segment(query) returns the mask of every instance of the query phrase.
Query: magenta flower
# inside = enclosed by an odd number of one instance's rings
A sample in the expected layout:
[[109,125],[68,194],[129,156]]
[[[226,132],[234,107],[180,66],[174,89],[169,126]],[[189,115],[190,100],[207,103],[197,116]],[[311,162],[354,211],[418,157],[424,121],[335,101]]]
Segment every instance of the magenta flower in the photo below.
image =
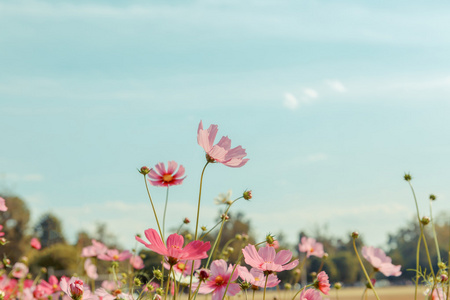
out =
[[299,251],[301,252],[305,252],[307,257],[314,256],[321,258],[324,254],[323,244],[318,242],[313,238],[308,238],[304,236],[304,237],[301,238],[301,242],[299,245]]
[[8,209],[5,203],[6,202],[4,198],[0,197],[0,211],[7,211]]
[[185,171],[184,167],[181,164],[176,172],[178,165],[175,161],[169,161],[167,171],[164,164],[165,163],[159,163],[155,166],[156,172],[153,168],[148,174],[149,179],[148,180],[151,185],[156,186],[163,186],[167,187],[168,186],[177,185],[181,184],[185,177],[181,177],[184,175]]
[[111,250],[107,250],[106,253],[101,254],[97,256],[98,258],[99,259],[107,261],[123,261],[128,259],[133,256],[132,255],[128,250],[121,252],[119,250],[115,249],[109,249]]
[[227,136],[223,136],[217,144],[213,145],[216,136],[218,131],[218,126],[213,124],[206,130],[203,129],[202,121],[200,121],[198,129],[197,137],[198,143],[205,151],[207,155],[207,159],[210,161],[219,162],[227,166],[232,167],[241,167],[246,164],[249,159],[243,159],[246,155],[246,151],[240,146],[231,149],[231,140]]
[[303,290],[301,294],[300,295],[300,300],[321,300],[322,298],[320,292],[314,289],[306,289],[308,290]]
[[35,249],[39,250],[41,249],[41,245],[40,241],[36,238],[32,238],[30,242],[31,247],[35,248]]
[[366,260],[370,262],[370,263],[376,270],[381,272],[384,276],[399,276],[403,273],[400,271],[401,265],[392,265],[392,259],[386,255],[382,249],[369,246],[371,247],[362,246],[362,254]]
[[[242,266],[238,266],[239,270],[239,275],[242,279],[243,280],[255,286],[262,288],[264,288],[266,277],[263,271],[259,270],[260,269],[252,268],[249,272],[247,268]],[[280,282],[276,275],[272,274],[267,275],[269,276],[267,280],[267,288],[273,287],[277,286]]]
[[325,271],[321,271],[317,276],[317,277],[314,283],[314,287],[319,290],[327,296],[330,289],[329,278]]
[[262,271],[274,272],[278,272],[286,270],[290,270],[296,267],[299,263],[298,259],[288,263],[292,257],[292,252],[288,250],[282,250],[277,253],[273,247],[268,246],[259,248],[257,252],[254,245],[248,245],[242,250],[244,255],[245,261],[249,265]]
[[106,246],[100,242],[96,241],[97,240],[92,239],[92,245],[90,246],[84,247],[82,250],[81,257],[95,257],[99,255],[99,254],[103,254],[108,250]]
[[165,246],[161,238],[158,234],[155,229],[148,229],[144,232],[146,237],[150,242],[150,244],[141,239],[140,237],[136,236],[136,240],[140,242],[145,246],[151,250],[157,253],[166,257],[167,262],[171,265],[175,265],[178,261],[183,260],[191,260],[202,259],[208,257],[207,252],[210,248],[210,242],[193,241],[188,244],[183,248],[184,242],[183,236],[176,234],[171,234],[167,239],[166,245]]
[[[183,275],[184,276],[188,276],[191,274],[192,266],[192,260],[179,260],[174,266],[173,264],[173,269],[175,273],[179,273]],[[197,270],[201,265],[201,260],[194,260],[194,266],[193,271]],[[164,267],[168,270],[170,269],[170,265],[168,263],[164,263]]]
[[[223,298],[227,284],[228,286],[227,295],[229,296],[233,296],[239,292],[240,288],[239,284],[233,282],[238,278],[239,272],[237,268],[236,269],[232,276],[231,275],[233,269],[232,265],[227,266],[227,263],[223,259],[219,260],[216,260],[211,263],[211,273],[207,281],[201,284],[198,292],[202,294],[208,294],[212,293],[212,300],[220,300]],[[199,283],[192,283],[192,290],[195,291]]]

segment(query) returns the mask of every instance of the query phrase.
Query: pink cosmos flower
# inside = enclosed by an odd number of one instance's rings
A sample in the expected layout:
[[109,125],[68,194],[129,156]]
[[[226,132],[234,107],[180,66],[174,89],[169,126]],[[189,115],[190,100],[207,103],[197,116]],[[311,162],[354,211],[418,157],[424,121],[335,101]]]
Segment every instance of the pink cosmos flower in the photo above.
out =
[[[43,286],[43,288],[51,292],[49,293],[52,294],[59,292],[61,289],[57,277],[53,275],[52,274],[49,278],[48,282],[42,279],[39,284],[39,285]],[[68,279],[67,277],[64,277],[61,279],[65,278],[65,280],[69,280]]]
[[[181,274],[185,276],[190,276],[192,268],[192,260],[180,260],[172,267],[175,273],[177,273]],[[201,260],[194,260],[194,266],[193,271],[197,270],[200,266],[201,264]],[[168,263],[164,263],[164,267],[168,270],[170,269],[170,265]]]
[[143,269],[145,266],[143,261],[141,257],[135,255],[130,258],[129,262],[135,270],[136,269]]
[[123,261],[128,259],[133,256],[132,255],[128,250],[121,252],[119,250],[115,249],[109,249],[111,250],[107,250],[106,253],[100,254],[97,256],[98,258],[99,259],[107,261]]
[[176,171],[178,164],[174,161],[169,161],[167,170],[166,170],[164,163],[159,163],[155,166],[156,172],[153,168],[148,174],[149,179],[148,180],[151,185],[156,186],[163,186],[167,187],[168,186],[177,185],[181,184],[185,177],[181,177],[185,174],[185,168],[181,165],[179,166],[178,171]]
[[301,242],[299,245],[299,251],[302,252],[306,252],[307,257],[314,256],[321,258],[325,253],[323,248],[323,244],[318,242],[313,238],[308,238],[304,236],[304,237],[301,238]]
[[317,277],[314,283],[314,287],[319,290],[327,296],[330,289],[329,278],[325,271],[321,271],[317,276]]
[[[220,260],[216,260],[211,263],[211,274],[208,280],[200,285],[198,292],[202,294],[208,294],[212,293],[212,300],[222,300],[226,288],[228,284],[227,296],[233,296],[239,292],[240,288],[239,284],[233,282],[238,278],[239,272],[237,268],[236,269],[232,276],[231,275],[233,269],[232,265],[227,266],[227,263],[222,259]],[[197,287],[199,283],[192,283],[192,290],[194,291]],[[229,280],[231,283],[228,285]]]
[[242,250],[244,255],[245,261],[249,265],[262,271],[274,272],[278,272],[286,270],[290,270],[296,267],[299,263],[298,259],[288,263],[292,257],[292,252],[288,250],[282,250],[277,253],[273,247],[268,246],[259,248],[257,252],[254,245],[248,245]]
[[7,211],[8,209],[5,203],[6,203],[5,199],[1,197],[0,198],[0,211]]
[[136,236],[136,240],[138,241],[151,250],[166,257],[167,262],[172,265],[175,265],[178,261],[183,260],[191,260],[202,259],[208,257],[207,252],[210,248],[210,243],[196,240],[189,243],[183,249],[184,241],[183,236],[176,234],[171,234],[167,239],[166,245],[165,246],[161,238],[158,234],[155,229],[148,229],[144,232],[146,237],[150,242],[150,244],[141,239],[140,237]]
[[249,159],[242,159],[247,155],[245,150],[240,146],[231,149],[231,140],[227,136],[223,136],[217,144],[213,145],[216,136],[218,131],[218,126],[213,124],[206,130],[203,129],[202,121],[200,121],[198,129],[197,137],[198,143],[205,151],[207,155],[207,159],[215,162],[219,162],[227,166],[232,167],[241,167],[246,164]]
[[400,271],[401,265],[392,265],[392,259],[386,255],[384,251],[379,248],[362,246],[362,254],[366,260],[370,262],[373,267],[378,271],[380,271],[383,275],[387,276],[399,276],[403,273]]
[[88,258],[85,260],[84,267],[85,271],[87,276],[92,279],[95,280],[98,278],[97,269],[97,267],[92,263],[90,258]]
[[72,277],[69,281],[67,278],[62,278],[60,284],[61,290],[72,299],[75,300],[88,300],[92,299],[93,300],[97,300],[98,298],[97,296],[91,293],[89,289],[85,286],[84,287],[84,282],[80,279],[76,277]]
[[[263,271],[259,270],[260,269],[252,268],[249,273],[247,268],[242,266],[238,266],[239,270],[239,275],[242,279],[243,280],[255,286],[262,288],[264,288],[266,277]],[[280,282],[276,275],[272,274],[267,275],[269,276],[267,280],[267,288],[273,287],[277,286]]]
[[[442,287],[436,287],[433,291],[432,295],[431,293],[431,298],[427,298],[427,299],[436,300],[442,300],[447,299],[446,297],[446,293],[444,292]],[[426,297],[427,296],[430,296],[431,290],[429,289],[428,288],[425,292]]]
[[301,294],[300,295],[300,300],[321,300],[322,298],[320,292],[314,289],[306,289],[308,290],[303,290]]
[[81,257],[95,257],[101,254],[103,254],[108,250],[106,246],[100,242],[96,241],[97,240],[92,239],[92,245],[90,246],[84,247],[82,250]]
[[100,299],[105,300],[112,300],[119,299],[130,300],[134,300],[133,296],[129,294],[124,293],[119,289],[110,292],[103,288],[100,288],[95,291],[95,294],[100,297]]
[[41,249],[41,245],[40,241],[36,238],[32,238],[30,242],[31,247],[35,248],[35,249],[39,250]]
[[27,275],[29,270],[27,266],[23,263],[19,262],[16,262],[12,268],[12,269],[11,273],[13,277],[18,278],[23,278]]

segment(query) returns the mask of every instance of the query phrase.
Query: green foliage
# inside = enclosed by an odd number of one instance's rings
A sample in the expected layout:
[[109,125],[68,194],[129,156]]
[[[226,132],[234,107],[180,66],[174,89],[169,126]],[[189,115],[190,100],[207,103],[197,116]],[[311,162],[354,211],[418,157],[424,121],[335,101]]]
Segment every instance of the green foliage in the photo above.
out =
[[57,217],[50,213],[47,213],[41,217],[37,224],[34,228],[34,236],[39,239],[43,248],[45,248],[58,243],[65,243],[65,239],[62,232],[62,228],[61,221]]
[[75,246],[59,243],[50,246],[38,252],[33,252],[30,256],[30,269],[35,273],[39,271],[41,267],[46,267],[47,269],[52,268],[57,271],[66,271],[67,274],[71,274],[75,272],[83,272],[78,268],[79,262],[79,253]]

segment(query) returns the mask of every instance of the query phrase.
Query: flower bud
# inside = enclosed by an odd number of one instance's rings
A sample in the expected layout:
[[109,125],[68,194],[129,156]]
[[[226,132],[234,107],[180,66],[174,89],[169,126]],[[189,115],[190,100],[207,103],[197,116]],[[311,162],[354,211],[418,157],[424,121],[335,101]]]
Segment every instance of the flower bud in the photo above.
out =
[[297,276],[299,276],[301,273],[301,269],[298,268],[294,270],[294,274]]
[[140,168],[139,173],[141,173],[143,175],[147,175],[150,171],[150,169],[146,166],[144,166]]
[[272,244],[273,244],[275,240],[273,235],[271,235],[270,232],[267,236],[266,234],[266,240],[267,244],[271,245]]
[[190,223],[190,219],[186,217],[183,221],[184,224],[189,224]]
[[286,283],[285,282],[284,287],[286,290],[291,290],[292,289],[292,285],[290,283]]
[[338,290],[342,288],[342,284],[340,282],[336,282],[334,285],[334,288]]
[[11,262],[8,258],[4,258],[3,261],[4,265],[7,267],[9,267],[11,263]]
[[228,253],[233,253],[234,252],[234,248],[232,247],[228,247],[227,250]]
[[5,245],[7,242],[7,240],[3,237],[1,237],[0,240],[0,245]]
[[429,199],[433,201],[436,200],[436,196],[434,194],[430,194]]
[[[373,287],[374,285],[375,287],[376,279],[372,278],[371,281]],[[369,283],[366,283],[366,287],[369,289],[371,289],[371,287]]]
[[252,199],[252,191],[250,190],[248,190],[243,193],[243,197],[245,200],[249,200]]
[[209,277],[210,275],[210,271],[207,269],[203,268],[197,271],[198,277],[200,281],[206,281]]
[[240,234],[236,234],[235,237],[236,240],[242,240],[242,235]]
[[201,226],[201,230],[203,231],[207,231],[207,227],[205,226]]
[[127,274],[123,272],[124,273],[121,273],[122,278],[126,278],[125,279],[129,276]]
[[443,262],[442,262],[438,263],[438,265],[439,269],[444,270],[447,268],[446,264]]
[[323,260],[326,260],[329,256],[329,254],[325,252],[322,257]]
[[74,282],[69,284],[69,291],[72,299],[75,300],[81,300],[83,295],[84,290],[83,287],[84,284],[82,280],[78,279],[77,278]]
[[352,232],[351,236],[354,240],[355,239],[359,237],[359,233],[357,231],[353,231],[355,232]]
[[410,174],[409,173],[405,173],[404,176],[404,180],[409,182],[410,180],[411,182],[412,178]]
[[221,219],[226,221],[227,219],[228,221],[230,217],[228,215],[222,214],[221,217]]
[[242,239],[245,243],[246,242],[250,239],[249,238],[248,234],[244,233],[242,235]]
[[448,281],[448,275],[443,273],[443,274],[440,275],[440,280],[443,284],[444,283]]
[[111,263],[111,267],[114,268],[118,269],[119,267],[119,263],[116,261],[112,261]]
[[246,290],[250,288],[251,286],[251,284],[245,281],[244,281],[240,283],[241,290],[245,291]]
[[148,291],[151,292],[153,292],[155,289],[155,287],[150,283],[149,282],[146,286]]
[[136,277],[134,279],[134,285],[139,287],[140,285],[141,287],[142,283],[140,279]]
[[156,269],[153,270],[153,275],[154,275],[156,279],[161,280],[162,280],[163,276],[162,272],[160,270]]
[[317,272],[312,272],[310,273],[311,277],[315,278],[316,276],[317,278]]
[[192,234],[188,233],[185,235],[186,240],[192,240]]
[[162,288],[157,288],[156,290],[156,294],[161,296],[164,295],[164,289]]
[[429,217],[424,216],[423,218],[422,216],[421,223],[424,225],[426,225],[430,223],[430,221],[431,221]]
[[46,274],[47,272],[47,268],[43,267],[41,269],[41,273]]

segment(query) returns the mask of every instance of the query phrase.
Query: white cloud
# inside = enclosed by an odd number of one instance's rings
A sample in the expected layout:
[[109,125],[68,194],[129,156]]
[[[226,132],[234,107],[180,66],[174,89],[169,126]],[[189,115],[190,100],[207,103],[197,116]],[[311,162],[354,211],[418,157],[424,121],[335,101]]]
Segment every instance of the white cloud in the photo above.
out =
[[284,98],[285,96],[285,99],[283,103],[285,107],[286,107],[291,110],[293,110],[297,109],[299,105],[299,101],[298,100],[293,94],[289,93],[285,93]]
[[303,90],[303,93],[308,97],[313,99],[318,98],[318,94],[316,90],[309,88],[307,88]]
[[329,87],[338,92],[342,93],[347,91],[347,88],[338,80],[327,80],[326,82]]

